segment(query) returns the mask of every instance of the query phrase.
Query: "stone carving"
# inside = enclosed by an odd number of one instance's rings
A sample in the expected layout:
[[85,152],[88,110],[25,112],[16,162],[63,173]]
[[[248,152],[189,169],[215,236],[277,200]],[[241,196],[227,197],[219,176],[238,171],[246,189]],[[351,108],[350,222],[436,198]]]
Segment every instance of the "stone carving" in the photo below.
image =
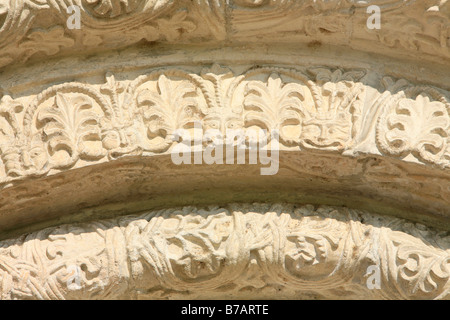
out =
[[[450,157],[450,89],[446,70],[450,57],[450,0],[300,0],[6,0],[0,2],[0,248],[0,299],[241,298],[327,298],[450,299],[449,179]],[[262,149],[277,146],[279,172],[273,177],[254,175],[260,169],[250,164],[223,166],[178,166],[170,159],[179,141],[179,129],[195,130],[217,129],[227,141],[229,128],[248,133],[258,130]],[[367,29],[368,5],[381,7],[382,30]],[[81,29],[71,29],[67,24],[70,5],[80,8]],[[228,203],[238,201],[242,204],[202,207],[197,204]],[[377,290],[372,283],[375,269]],[[190,204],[198,207],[174,207]]]
[[132,95],[128,92],[128,88],[122,83],[116,81],[114,75],[106,73],[106,83],[100,87],[100,92],[107,96],[109,103],[103,107],[107,116],[100,120],[100,124],[102,135],[102,145],[107,151],[109,159],[115,159],[125,154],[134,155],[141,154],[141,149],[137,143],[136,133],[133,126],[133,115],[128,106]]
[[38,123],[44,123],[43,128],[43,132],[46,137],[50,154],[54,154],[60,150],[65,150],[68,154],[69,158],[61,163],[55,164],[55,167],[65,167],[73,165],[79,159],[97,159],[101,158],[105,155],[102,149],[88,145],[100,140],[100,135],[99,120],[97,115],[93,110],[92,102],[86,97],[81,95],[71,98],[63,94],[58,92],[55,97],[54,104],[50,107],[42,108],[37,117]]
[[328,69],[313,69],[309,72],[315,74],[318,85],[312,88],[317,111],[303,124],[305,126],[303,135],[305,138],[304,147],[336,148],[341,151],[352,143],[352,139],[355,137],[359,122],[358,122],[361,111],[362,103],[360,95],[363,90],[361,84],[355,84],[365,73],[358,71],[348,72],[344,73],[339,69],[332,71]]
[[[324,298],[340,294],[342,298],[355,297],[359,298],[446,299],[450,293],[450,239],[447,233],[434,230],[399,219],[378,216],[355,210],[323,206],[316,209],[312,206],[254,204],[250,205],[231,205],[224,207],[168,209],[146,213],[141,215],[47,229],[15,239],[0,242],[0,291],[2,299],[31,299],[120,298],[124,296],[151,298],[182,298],[188,289],[191,295],[203,297],[232,293],[234,297],[245,297],[251,292],[251,297],[306,297],[311,294]],[[380,290],[372,290],[367,287],[368,276],[366,272],[371,265],[380,268]]]
[[[198,109],[196,100],[195,98],[197,94],[196,88],[192,83],[187,80],[177,83],[168,79],[166,75],[161,74],[156,82],[156,90],[138,88],[137,99],[137,106],[142,112],[143,122],[147,124],[147,138],[159,137],[165,139],[160,146],[144,149],[155,151],[165,151],[173,142],[172,135],[178,128],[186,128],[187,125],[195,120],[194,116]],[[185,78],[190,76],[181,72],[174,71],[174,75],[178,75]]]
[[[42,52],[48,55],[55,55],[65,48],[76,51],[77,45],[87,48],[94,48],[103,43],[110,43],[118,47],[136,43],[143,39],[154,41],[162,39],[169,41],[174,41],[180,37],[182,33],[188,33],[197,28],[195,23],[187,19],[186,6],[173,10],[175,2],[167,0],[124,1],[94,0],[45,1],[12,1],[5,5],[3,24],[0,30],[0,67],[14,61],[25,61],[35,54]],[[72,30],[67,27],[66,23],[70,15],[67,10],[71,6],[79,6],[83,28],[79,30]],[[42,19],[42,12],[47,12],[47,17],[52,15],[60,20],[56,23],[51,19]],[[166,17],[162,17],[167,10],[172,10],[172,15]],[[115,32],[127,35],[117,38]],[[198,6],[194,2],[190,7]]]
[[[262,0],[236,0],[235,3],[242,6],[255,7],[273,7],[277,8],[281,7],[284,9],[287,7],[291,8],[296,7],[312,7],[318,11],[326,11],[347,8],[352,5],[355,6],[361,6],[364,4],[359,1],[355,0],[340,1],[342,0],[333,0],[329,1],[325,0],[320,0],[312,2],[306,1],[280,0],[274,0],[270,1]],[[397,7],[405,5],[405,1],[399,0],[373,0],[370,4],[386,7]]]
[[19,123],[18,116],[24,109],[23,105],[13,100],[10,96],[6,95],[1,99],[0,118],[3,122],[0,132],[0,156],[5,167],[5,171],[8,176],[19,178],[27,177],[44,174],[46,172],[47,158],[47,154],[41,139],[40,135],[31,135],[27,137]]
[[[439,55],[448,59],[449,40],[448,36],[449,24],[449,1],[423,1],[419,2],[395,0],[351,1],[247,1],[236,2],[244,8],[238,8],[232,12],[232,23],[236,36],[245,41],[255,41],[260,42],[264,38],[266,42],[281,40],[287,42],[302,41],[312,44],[343,43],[349,41],[351,47],[357,49],[370,47],[374,50],[379,46],[384,48],[385,53],[389,47],[398,51],[413,52],[417,50],[430,55]],[[367,17],[366,8],[371,5],[376,5],[380,7],[382,13],[383,25],[381,30],[368,30],[366,26]],[[347,34],[352,35],[348,41]],[[374,42],[369,43],[370,39]]]
[[299,125],[304,114],[302,103],[304,99],[303,89],[300,85],[293,83],[283,85],[280,77],[276,74],[271,74],[268,79],[266,84],[260,81],[252,81],[247,85],[244,104],[247,111],[245,115],[245,120],[248,126],[254,124],[259,125],[266,130],[279,130],[281,138],[283,142],[290,143],[298,137],[289,138],[284,129],[289,125]]
[[28,35],[26,39],[19,44],[19,48],[25,52],[25,56],[22,60],[27,60],[30,56],[41,51],[48,55],[53,55],[59,52],[62,47],[71,47],[76,43],[73,39],[67,36],[66,36],[64,28],[59,26],[58,26],[45,30],[37,30],[33,31]]
[[[86,4],[85,8],[88,8],[94,12],[98,15],[102,17],[107,17],[112,18],[129,13],[135,11],[138,7],[139,2],[135,0],[121,0],[117,1],[103,0],[85,0],[81,3],[78,1],[73,1],[73,4],[79,5]],[[154,8],[166,6],[169,1],[154,0],[150,1],[144,1],[144,3],[142,11],[147,11],[151,12],[156,9]]]
[[[450,104],[440,92],[432,88],[408,85],[386,102],[387,106],[385,111],[379,120],[377,131],[377,141],[383,151],[389,154],[404,157],[410,153],[422,161],[432,163],[441,163],[448,164],[444,157],[446,151],[448,138],[450,131]],[[390,88],[399,87],[397,85]]]
[[[283,146],[337,152],[358,152],[354,141],[364,139],[368,134],[360,119],[366,117],[365,127],[376,121],[377,143],[381,152],[402,158],[412,153],[418,161],[436,164],[443,167],[448,167],[449,103],[445,94],[430,86],[415,86],[399,80],[386,89],[397,93],[384,93],[364,110],[364,94],[366,87],[361,80],[366,72],[359,70],[347,70],[314,67],[299,69],[268,67],[251,68],[236,76],[230,69],[215,65],[197,74],[174,68],[157,70],[129,82],[118,81],[108,73],[105,84],[98,86],[76,83],[52,86],[37,96],[29,106],[24,106],[7,95],[2,99],[0,117],[3,129],[0,136],[0,155],[6,169],[3,181],[48,173],[51,169],[62,170],[74,166],[81,160],[86,163],[99,161],[105,157],[112,159],[127,155],[140,155],[144,152],[158,153],[167,152],[174,143],[173,134],[177,129],[189,129],[197,122],[205,129],[211,128],[220,129],[225,136],[227,129],[244,129],[256,126],[267,131],[278,130]],[[23,117],[23,124],[18,120]]]
[[[327,69],[310,69],[309,72],[317,77],[313,82],[303,75],[292,70],[285,72],[302,81],[309,91],[310,96],[306,97],[302,87],[294,82],[282,87],[281,80],[275,73],[268,78],[268,85],[261,87],[260,82],[250,82],[247,86],[246,100],[244,103],[247,109],[257,109],[261,112],[259,117],[255,115],[254,111],[250,111],[246,116],[246,121],[262,121],[261,116],[266,120],[281,122],[267,124],[263,128],[281,130],[281,136],[282,141],[288,144],[294,142],[299,143],[306,148],[318,148],[341,151],[348,146],[354,136],[357,123],[355,113],[361,113],[360,106],[357,101],[361,92],[361,85],[354,84],[365,74],[361,72],[348,72],[343,75],[342,70],[338,69],[334,71]],[[287,137],[282,125],[289,125],[291,130],[291,137]],[[297,132],[292,127],[297,125]],[[293,130],[296,136],[292,136]]]
[[[97,51],[99,43],[109,48],[120,48],[138,43],[144,39],[149,42],[197,42],[201,39],[235,42],[255,41],[255,33],[266,42],[277,41],[281,37],[286,41],[299,40],[306,43],[347,43],[351,47],[366,50],[375,49],[384,53],[388,47],[412,57],[417,50],[438,61],[449,58],[449,1],[432,0],[422,1],[383,0],[359,1],[293,1],[283,0],[277,1],[215,0],[189,1],[147,0],[140,1],[130,0],[60,0],[50,1],[24,0],[19,1],[7,0],[0,8],[0,67],[16,62],[25,61],[37,54],[55,55],[60,52],[74,52]],[[370,5],[379,5],[383,12],[383,31],[372,32],[366,28],[367,14],[365,10]],[[79,7],[83,26],[79,31],[65,28],[68,17],[67,8],[74,5]]]

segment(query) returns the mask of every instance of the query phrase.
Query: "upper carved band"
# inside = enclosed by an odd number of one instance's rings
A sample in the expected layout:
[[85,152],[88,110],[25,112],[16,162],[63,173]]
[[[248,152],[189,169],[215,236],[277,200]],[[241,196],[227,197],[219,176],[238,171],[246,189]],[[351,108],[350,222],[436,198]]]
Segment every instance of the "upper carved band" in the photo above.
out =
[[[415,58],[417,50],[422,53],[421,57],[440,62],[450,59],[450,5],[448,0],[405,1],[401,0],[340,1],[286,0],[269,1],[223,0],[180,1],[166,0],[56,0],[52,1],[38,0],[5,0],[0,5],[0,67],[25,61],[36,55],[54,55],[61,52],[80,53],[94,51],[104,48],[121,48],[135,44],[143,40],[149,43],[159,42],[204,43],[222,41],[242,43],[255,42],[296,42],[320,44],[347,45],[354,49],[406,55]],[[383,14],[383,27],[379,30],[369,30],[366,25],[368,17],[366,10],[369,5],[379,5]],[[66,24],[71,14],[68,8],[75,5],[80,9],[82,27],[78,30],[68,29]]]

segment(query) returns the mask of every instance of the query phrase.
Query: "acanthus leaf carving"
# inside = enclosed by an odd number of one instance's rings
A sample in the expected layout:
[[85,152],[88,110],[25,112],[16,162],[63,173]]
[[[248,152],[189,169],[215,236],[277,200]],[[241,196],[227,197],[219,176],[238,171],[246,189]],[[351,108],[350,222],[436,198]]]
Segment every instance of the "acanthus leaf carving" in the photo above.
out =
[[304,110],[302,104],[304,97],[302,87],[295,83],[283,84],[279,75],[273,73],[268,77],[267,84],[259,81],[253,81],[247,84],[245,94],[244,106],[246,110],[245,117],[245,121],[247,126],[257,125],[266,130],[279,130],[282,141],[289,144],[298,143],[298,136],[293,135],[286,132],[285,127],[292,126],[299,126],[304,115]]
[[193,31],[197,28],[196,24],[191,21],[187,20],[188,15],[186,11],[179,11],[169,18],[167,19],[161,18],[156,21],[158,28],[163,36],[170,42],[172,42],[180,38],[183,33],[188,33]]
[[[335,297],[337,291],[341,297],[363,298],[446,299],[450,292],[450,266],[449,239],[441,236],[441,231],[387,216],[380,216],[352,209],[323,206],[314,209],[313,205],[297,206],[282,204],[233,204],[225,207],[196,208],[192,207],[158,210],[139,215],[45,229],[18,239],[0,241],[0,291],[2,299],[70,299],[74,298],[119,299],[125,295],[137,294],[144,298],[158,298],[160,294],[182,297],[187,293],[220,296],[226,293],[240,296],[259,295],[270,299],[281,294],[292,297],[311,292],[326,298]],[[370,265],[380,269],[380,290],[370,290],[367,286],[367,269]],[[272,292],[264,292],[268,287],[279,288]],[[441,240],[438,246],[434,240],[437,236]],[[75,271],[76,281],[72,282]]]
[[[276,42],[281,34],[288,40],[314,41],[319,42],[331,40],[332,43],[340,42],[345,44],[363,41],[365,45],[357,48],[373,47],[390,48],[392,53],[401,52],[411,56],[417,50],[438,59],[448,58],[448,36],[450,28],[448,21],[448,2],[425,2],[393,0],[372,0],[368,2],[352,1],[277,1],[239,1],[233,4],[223,0],[205,1],[135,0],[56,0],[52,1],[25,0],[6,3],[0,13],[0,46],[2,50],[0,57],[1,66],[16,62],[24,62],[37,52],[42,52],[53,55],[60,51],[62,47],[69,47],[78,52],[94,49],[100,42],[107,47],[121,47],[137,44],[140,40],[173,42],[186,40],[196,42],[213,40],[237,42],[246,41]],[[67,29],[67,36],[55,30],[39,31],[50,27],[50,22],[59,29],[64,29],[68,18],[67,8],[74,5],[78,6],[83,20],[82,37],[77,37],[76,32]],[[386,24],[382,33],[373,34],[366,27],[366,8],[372,4],[380,6],[386,13]],[[51,16],[57,20],[40,19],[46,16]],[[17,46],[24,46],[21,50],[17,50]],[[52,42],[56,35],[59,40]],[[74,41],[81,40],[75,45]],[[125,33],[127,37],[120,37]]]
[[163,74],[158,77],[156,84],[156,91],[146,88],[138,91],[136,94],[137,107],[147,127],[147,134],[149,139],[153,139],[158,137],[162,137],[163,141],[149,147],[153,151],[159,151],[166,150],[173,143],[172,136],[176,129],[181,128],[185,128],[191,123],[196,120],[196,116],[198,112],[196,99],[197,91],[196,87],[191,83],[185,80],[178,82],[172,81],[165,75]]
[[53,55],[59,52],[62,47],[72,47],[75,43],[75,41],[65,35],[65,29],[61,27],[57,26],[48,30],[32,30],[25,40],[19,44],[19,48],[23,49],[26,53],[26,58],[38,52],[44,52],[48,55]]
[[135,0],[84,0],[85,3],[89,6],[89,5],[93,7],[93,11],[100,16],[107,16],[113,18],[123,14],[129,13],[136,9],[137,5],[138,5],[139,1]]
[[21,126],[19,114],[23,112],[25,108],[22,103],[12,99],[10,95],[4,95],[0,102],[0,115],[7,124],[1,124],[0,135],[0,155],[5,167],[6,175],[13,178],[23,178],[29,176],[41,175],[48,172],[47,164],[48,162],[48,156],[41,139],[40,135],[34,135],[27,137],[24,133]]
[[131,108],[131,103],[132,95],[129,91],[129,86],[117,81],[114,75],[108,72],[106,75],[106,83],[100,87],[100,92],[109,97],[112,113],[110,117],[105,117],[100,120],[103,147],[108,151],[108,155],[112,160],[126,154],[140,154],[142,150],[137,141],[138,140],[134,126],[133,115],[133,110]]
[[52,155],[61,151],[66,153],[68,157],[59,156],[62,159],[55,159],[55,167],[62,168],[74,165],[78,159],[99,159],[105,156],[104,151],[99,145],[94,143],[100,141],[99,117],[96,113],[92,111],[92,102],[89,98],[84,96],[70,97],[62,93],[57,93],[54,99],[54,104],[41,110],[38,115],[38,120],[43,126],[43,131],[49,144],[49,149]]
[[450,132],[450,121],[449,116],[450,104],[435,90],[431,88],[409,87],[398,93],[388,104],[386,110],[379,120],[377,131],[377,141],[383,151],[389,154],[405,157],[409,154],[413,154],[416,158],[426,162],[435,163],[445,163],[445,153],[448,146],[447,140]]

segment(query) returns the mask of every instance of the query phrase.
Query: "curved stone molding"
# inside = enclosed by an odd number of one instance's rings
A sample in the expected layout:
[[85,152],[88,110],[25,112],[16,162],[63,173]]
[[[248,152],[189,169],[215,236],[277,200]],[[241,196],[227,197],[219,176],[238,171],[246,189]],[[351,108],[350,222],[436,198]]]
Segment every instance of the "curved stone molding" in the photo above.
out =
[[168,153],[175,142],[173,134],[178,129],[186,129],[198,122],[204,129],[217,128],[225,135],[227,129],[246,129],[256,127],[269,131],[278,130],[283,149],[318,150],[353,155],[365,152],[370,144],[379,148],[372,148],[370,154],[386,155],[413,162],[430,163],[441,168],[448,168],[450,161],[450,111],[449,92],[432,86],[418,86],[403,80],[396,81],[385,77],[383,83],[387,90],[366,100],[366,90],[371,87],[362,80],[366,70],[345,70],[338,68],[315,67],[298,69],[274,67],[252,67],[240,74],[235,74],[229,68],[215,65],[210,68],[205,68],[198,74],[181,69],[161,68],[130,81],[118,81],[109,73],[103,85],[93,85],[73,82],[51,86],[25,103],[5,95],[0,102],[0,120],[3,128],[0,137],[1,163],[4,168],[4,175],[0,176],[0,184],[5,185],[9,182],[116,159],[125,156]]
[[[257,7],[252,10],[247,9],[242,10],[238,9],[233,12],[233,26],[237,38],[252,41],[260,42],[262,38],[267,40],[289,42],[310,39],[310,45],[317,46],[329,43],[342,45],[346,44],[355,49],[370,48],[376,51],[386,53],[396,51],[402,51],[411,53],[418,51],[435,56],[439,56],[447,60],[449,56],[449,1],[374,0],[370,1],[341,1],[337,0],[327,1],[323,0],[315,1],[278,0],[274,1],[244,1],[238,1],[242,6]],[[366,26],[368,15],[366,9],[373,5],[379,6],[382,17],[382,27],[378,30],[369,30]]]
[[[447,232],[438,231],[399,219],[384,217],[361,211],[324,206],[316,208],[310,205],[300,206],[281,204],[271,205],[254,204],[244,205],[213,206],[209,208],[186,207],[179,209],[168,209],[114,219],[81,224],[65,225],[29,234],[19,238],[0,242],[0,291],[2,299],[112,299],[125,298],[209,298],[229,296],[235,298],[328,298],[332,297],[366,299],[448,299],[450,292],[450,238]],[[375,268],[379,269],[379,288],[372,287],[371,272]]]
[[[98,48],[121,48],[144,41],[148,43],[163,42],[178,43],[231,42],[239,43],[258,42],[301,42],[316,46],[323,44],[346,45],[358,50],[364,50],[415,57],[417,50],[423,59],[430,59],[438,62],[449,59],[450,34],[449,15],[449,2],[445,0],[408,1],[400,0],[340,1],[309,0],[249,1],[207,0],[198,1],[142,0],[109,1],[103,0],[59,0],[51,1],[29,0],[7,0],[0,6],[0,66],[27,61],[30,57],[37,56],[98,51]],[[383,13],[383,28],[379,30],[369,30],[366,25],[369,15],[366,11],[370,5],[378,5]],[[82,28],[72,30],[65,27],[72,13],[68,8],[75,5],[80,9]]]
[[[450,279],[450,1],[446,0],[179,0],[5,0],[0,3],[0,292],[1,299],[76,299],[279,298],[450,299]],[[369,5],[381,9],[381,29],[368,29]],[[72,28],[66,23],[79,8],[81,28]],[[270,152],[277,171],[266,174],[269,165],[261,159]],[[190,163],[173,160],[188,146]],[[232,157],[211,148],[218,147],[233,146]],[[249,158],[257,141],[259,162]]]
[[[211,187],[230,195],[228,200],[259,201],[253,190],[264,192],[267,199],[297,202],[306,199],[311,203],[332,205],[341,204],[381,214],[385,213],[427,224],[448,226],[450,190],[448,186],[450,157],[449,152],[450,113],[449,92],[441,88],[383,75],[374,80],[371,68],[348,68],[325,66],[294,66],[214,64],[209,66],[147,68],[145,73],[141,68],[133,73],[98,71],[100,81],[75,81],[48,85],[38,94],[4,95],[0,102],[0,185],[1,192],[0,238],[53,225],[89,208],[132,199],[148,209],[160,206],[167,193],[178,189],[180,205],[192,204],[192,196],[199,203],[211,203]],[[280,172],[267,180],[259,176],[259,166],[227,165],[219,170],[223,175],[220,181],[210,175],[218,168],[206,165],[176,166],[170,158],[178,144],[175,133],[180,129],[192,130],[196,125],[205,130],[216,129],[225,137],[228,129],[264,129],[268,133],[269,147],[273,148],[270,135],[275,129],[279,134]],[[93,190],[88,172],[94,172],[104,185],[101,194]],[[69,203],[64,202],[64,192],[70,192],[71,188],[80,188],[90,192],[76,192]],[[109,216],[108,208],[98,208],[97,217]],[[248,186],[239,193],[232,187],[233,179],[241,186]],[[174,180],[173,174],[191,178]],[[200,182],[194,175],[206,177]],[[185,180],[182,189],[176,184]],[[137,204],[129,207],[142,210]],[[339,162],[340,171],[333,168]]]

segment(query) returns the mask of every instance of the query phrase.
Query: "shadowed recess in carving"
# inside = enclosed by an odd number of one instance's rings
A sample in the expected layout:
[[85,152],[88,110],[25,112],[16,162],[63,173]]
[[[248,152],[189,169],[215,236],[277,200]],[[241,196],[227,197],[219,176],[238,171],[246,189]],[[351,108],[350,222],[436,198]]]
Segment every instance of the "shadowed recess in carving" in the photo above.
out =
[[[0,241],[0,292],[3,299],[48,299],[141,297],[146,298],[221,297],[225,294],[241,297],[282,298],[331,297],[349,298],[446,299],[450,291],[450,236],[448,232],[439,231],[398,219],[371,214],[367,212],[343,208],[267,204],[233,205],[222,207],[214,206],[202,208],[188,207],[155,211],[143,214],[80,224],[64,225],[35,232],[16,239]],[[367,269],[373,265],[380,270],[380,289],[369,289]]]
[[[151,0],[61,0],[47,1],[25,0],[5,0],[0,7],[0,67],[15,63],[22,63],[34,57],[50,56],[70,52],[95,52],[104,48],[122,48],[142,42],[190,43],[226,41],[235,43],[262,42],[271,43],[280,41],[289,42],[346,44],[353,48],[370,52],[375,50],[382,54],[386,52],[414,57],[417,51],[422,53],[421,57],[438,61],[449,60],[449,2],[440,0],[418,1],[411,0],[327,1],[323,0],[237,1],[219,0],[189,1]],[[383,14],[383,32],[373,32],[366,27],[367,14],[366,9],[371,5],[379,6]],[[69,29],[66,24],[71,15],[67,9],[76,5],[80,12],[81,28],[76,30]]]
[[5,94],[0,103],[0,155],[1,161],[0,184],[32,177],[53,174],[60,171],[128,156],[168,153],[175,143],[174,132],[178,129],[192,129],[197,122],[203,130],[216,129],[224,136],[229,129],[251,130],[255,128],[279,132],[282,149],[294,148],[304,150],[317,150],[354,155],[367,150],[376,123],[376,146],[380,149],[374,154],[383,154],[415,162],[430,163],[446,169],[450,163],[449,147],[450,107],[448,92],[431,86],[418,86],[406,81],[385,77],[382,82],[386,91],[366,99],[366,91],[372,87],[364,83],[365,70],[344,70],[340,68],[313,67],[305,68],[255,67],[236,75],[230,68],[214,65],[196,74],[182,69],[164,68],[142,75],[131,81],[116,81],[114,74],[106,73],[106,83],[99,86],[74,82],[51,86],[39,94],[29,104]]

